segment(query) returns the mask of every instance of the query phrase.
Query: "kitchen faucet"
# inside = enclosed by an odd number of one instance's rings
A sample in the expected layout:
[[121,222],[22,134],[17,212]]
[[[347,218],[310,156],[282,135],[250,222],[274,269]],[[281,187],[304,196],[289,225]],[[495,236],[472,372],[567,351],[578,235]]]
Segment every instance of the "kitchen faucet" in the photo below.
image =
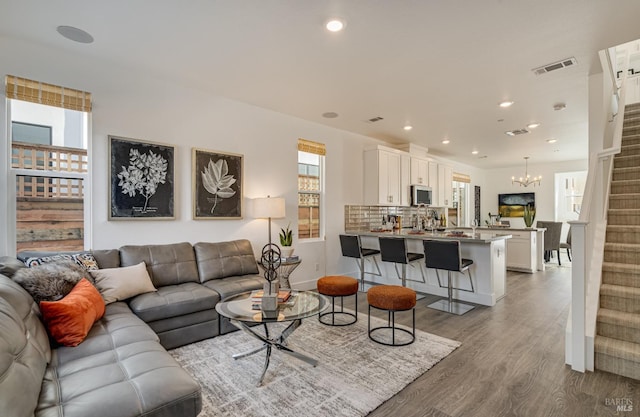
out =
[[[418,228],[421,230],[426,230],[427,222],[428,216],[429,218],[429,210],[426,204],[422,203],[421,203],[417,206]],[[420,211],[421,207],[425,209],[425,213],[421,216]]]

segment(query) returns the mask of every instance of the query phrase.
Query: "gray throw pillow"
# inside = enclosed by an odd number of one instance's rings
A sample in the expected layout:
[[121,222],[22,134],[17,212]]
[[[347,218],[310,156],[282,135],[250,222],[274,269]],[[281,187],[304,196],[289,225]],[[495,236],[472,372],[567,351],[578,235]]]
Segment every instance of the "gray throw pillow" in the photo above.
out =
[[93,277],[83,268],[72,261],[61,261],[48,263],[28,268],[22,268],[14,273],[13,280],[23,287],[33,298],[38,303],[41,301],[57,301],[65,297],[82,278],[86,278],[94,285]]
[[16,271],[20,270],[25,268],[24,262],[19,261],[16,257],[2,256],[0,259],[0,273],[10,278],[12,278]]

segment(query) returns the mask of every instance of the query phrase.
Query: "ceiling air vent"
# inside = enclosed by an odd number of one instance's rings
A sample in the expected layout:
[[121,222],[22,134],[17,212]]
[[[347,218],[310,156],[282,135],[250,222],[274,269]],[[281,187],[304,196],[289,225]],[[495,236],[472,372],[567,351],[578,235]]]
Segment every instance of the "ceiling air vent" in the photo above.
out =
[[378,116],[368,119],[368,122],[372,122],[370,123],[377,122],[383,120],[383,117]]
[[524,129],[519,129],[508,131],[505,132],[506,135],[511,136],[515,136],[525,134],[530,132],[528,130],[523,128]]
[[576,65],[578,63],[574,57],[571,57],[566,59],[539,67],[532,70],[536,75],[540,75],[545,74],[549,72],[565,68]]

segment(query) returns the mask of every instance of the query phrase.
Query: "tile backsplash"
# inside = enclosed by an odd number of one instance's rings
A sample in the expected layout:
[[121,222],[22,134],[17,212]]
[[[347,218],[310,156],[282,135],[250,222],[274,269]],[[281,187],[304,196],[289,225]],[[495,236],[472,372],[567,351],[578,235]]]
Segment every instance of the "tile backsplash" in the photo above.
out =
[[345,205],[345,214],[344,212],[345,223],[344,228],[346,233],[354,233],[365,230],[369,230],[382,227],[384,218],[385,220],[389,216],[402,216],[402,227],[411,227],[411,222],[414,215],[440,218],[442,212],[442,208],[424,208],[397,206],[373,206],[351,205]]

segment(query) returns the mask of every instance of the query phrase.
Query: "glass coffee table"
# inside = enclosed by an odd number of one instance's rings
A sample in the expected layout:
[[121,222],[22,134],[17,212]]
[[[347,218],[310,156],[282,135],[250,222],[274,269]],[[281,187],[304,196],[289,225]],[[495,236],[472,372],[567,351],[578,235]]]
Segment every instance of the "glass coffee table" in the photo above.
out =
[[[291,297],[284,303],[279,304],[277,312],[265,314],[260,310],[252,310],[251,292],[245,292],[231,297],[216,305],[216,311],[222,316],[230,319],[231,323],[251,336],[262,342],[261,346],[249,351],[232,355],[235,360],[266,350],[266,356],[263,370],[257,385],[261,385],[269,365],[272,348],[315,366],[319,362],[315,359],[286,347],[286,339],[302,324],[302,319],[318,315],[328,307],[328,300],[323,296],[317,293],[308,291],[292,291]],[[278,336],[271,336],[269,330],[269,323],[291,322]],[[257,333],[255,324],[262,324],[264,329],[264,335]]]

